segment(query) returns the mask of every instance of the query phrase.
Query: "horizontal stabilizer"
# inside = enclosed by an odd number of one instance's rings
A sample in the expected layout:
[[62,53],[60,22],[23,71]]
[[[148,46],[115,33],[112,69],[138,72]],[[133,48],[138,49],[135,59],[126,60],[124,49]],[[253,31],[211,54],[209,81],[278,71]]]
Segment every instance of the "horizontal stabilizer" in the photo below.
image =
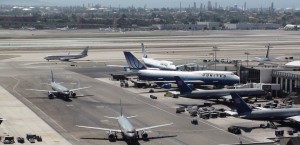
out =
[[126,117],[128,119],[137,117],[137,115],[132,116]]
[[114,119],[118,119],[118,117],[114,117],[104,116],[105,118]]

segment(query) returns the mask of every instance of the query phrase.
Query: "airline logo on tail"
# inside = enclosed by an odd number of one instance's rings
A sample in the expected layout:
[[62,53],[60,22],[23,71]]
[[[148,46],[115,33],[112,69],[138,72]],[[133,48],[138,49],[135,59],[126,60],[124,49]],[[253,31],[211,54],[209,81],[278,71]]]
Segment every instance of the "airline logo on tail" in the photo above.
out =
[[140,62],[131,52],[125,51],[124,50],[124,54],[127,61],[128,65],[130,69],[135,69],[137,70],[146,69],[145,65]]

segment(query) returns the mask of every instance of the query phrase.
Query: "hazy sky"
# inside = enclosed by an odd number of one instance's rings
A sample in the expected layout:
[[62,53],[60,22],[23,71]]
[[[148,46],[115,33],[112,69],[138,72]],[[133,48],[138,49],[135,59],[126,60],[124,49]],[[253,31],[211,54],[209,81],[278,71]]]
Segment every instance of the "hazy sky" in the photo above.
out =
[[[78,5],[82,6],[82,4],[88,5],[88,3],[93,4],[99,4],[102,6],[107,6],[118,7],[119,5],[122,7],[127,7],[132,5],[136,7],[144,7],[145,5],[149,8],[158,7],[156,8],[167,7],[179,7],[180,1],[182,5],[182,7],[188,7],[189,5],[193,6],[193,3],[196,2],[198,8],[201,2],[205,5],[207,5],[208,0],[0,0],[0,4],[4,4],[35,5],[61,5],[65,6],[70,5]],[[274,7],[277,8],[300,8],[300,0],[211,0],[213,7],[215,4],[215,2],[224,7],[228,6],[232,6],[236,4],[240,7],[242,7],[245,1],[247,4],[247,8],[252,8],[269,7],[271,4],[271,2],[274,2]]]

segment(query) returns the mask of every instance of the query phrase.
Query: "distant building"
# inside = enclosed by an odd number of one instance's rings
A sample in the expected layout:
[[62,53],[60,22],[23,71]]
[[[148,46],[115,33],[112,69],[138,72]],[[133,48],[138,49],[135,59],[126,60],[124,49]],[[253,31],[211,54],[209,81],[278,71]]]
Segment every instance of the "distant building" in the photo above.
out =
[[211,1],[208,1],[207,10],[211,11],[212,10],[212,6]]
[[216,30],[220,29],[220,23],[218,22],[197,22],[197,24],[164,24],[159,26],[158,28],[161,30]]
[[239,23],[235,24],[229,23],[225,23],[224,26],[225,29],[234,30],[247,30],[264,29],[278,29],[282,26],[280,24],[268,23]]

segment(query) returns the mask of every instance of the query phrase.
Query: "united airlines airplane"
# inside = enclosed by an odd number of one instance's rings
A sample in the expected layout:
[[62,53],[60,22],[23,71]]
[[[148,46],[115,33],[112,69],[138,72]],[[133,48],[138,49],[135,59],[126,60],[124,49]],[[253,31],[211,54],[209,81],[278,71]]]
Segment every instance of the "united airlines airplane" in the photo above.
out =
[[176,83],[174,77],[178,76],[183,79],[186,83],[191,84],[215,85],[218,86],[231,85],[238,84],[240,80],[240,78],[232,72],[226,71],[193,71],[189,72],[185,71],[168,71],[149,68],[148,68],[135,57],[132,53],[125,51],[124,50],[124,54],[130,69],[137,72],[139,79],[143,80],[152,81],[157,84],[164,88],[168,88],[172,87],[170,83]]
[[64,55],[49,55],[44,58],[45,59],[49,61],[50,60],[56,60],[65,61],[69,61],[71,59],[76,59],[83,58],[87,56],[88,56],[88,51],[89,47],[86,47],[81,53],[77,54],[70,55],[72,54]]

